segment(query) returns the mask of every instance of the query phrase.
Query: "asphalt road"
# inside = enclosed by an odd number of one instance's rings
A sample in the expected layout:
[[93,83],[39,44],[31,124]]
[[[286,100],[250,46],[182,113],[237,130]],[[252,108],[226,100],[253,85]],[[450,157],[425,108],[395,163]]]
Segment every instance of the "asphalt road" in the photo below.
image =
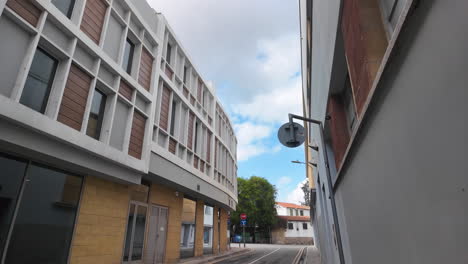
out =
[[[288,264],[292,263],[294,259],[299,252],[304,246],[298,246],[276,245],[248,245],[252,250],[251,252],[238,256],[217,262],[214,263],[219,264]],[[234,246],[234,244],[231,245]]]

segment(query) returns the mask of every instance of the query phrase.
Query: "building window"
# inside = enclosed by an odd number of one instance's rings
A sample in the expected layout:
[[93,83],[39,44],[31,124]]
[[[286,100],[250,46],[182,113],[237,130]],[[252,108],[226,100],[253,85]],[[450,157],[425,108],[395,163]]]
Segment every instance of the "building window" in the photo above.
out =
[[290,214],[288,215],[293,216],[294,214],[293,213],[293,209],[290,208],[289,211]]
[[295,209],[295,216],[298,216],[298,211],[299,210]]
[[131,40],[127,38],[125,45],[124,55],[123,60],[123,69],[129,74],[131,74],[133,61],[133,58],[135,46]]
[[[0,182],[1,187],[0,194],[0,259],[3,251],[5,263],[34,263],[40,260],[44,263],[67,263],[68,256],[82,185],[82,177],[77,176],[23,161],[8,157],[0,156],[0,166],[3,172]],[[6,236],[8,229],[11,233],[10,237]],[[7,243],[8,247],[4,248]]]
[[52,5],[53,3],[56,7],[58,9],[66,16],[69,18],[71,17],[73,10],[75,2],[75,0],[52,0]]
[[198,122],[195,122],[195,135],[194,148],[194,152],[197,153],[198,151],[198,134],[199,126]]
[[170,64],[171,64],[171,63],[172,47],[170,43],[168,41],[167,45],[166,58],[167,63]]
[[146,222],[147,206],[137,202],[130,202],[130,207],[128,219],[123,260],[128,262],[142,260],[145,231]]
[[172,103],[171,118],[170,129],[170,133],[173,137],[175,134],[175,130],[176,118],[177,102],[174,100]]
[[294,224],[292,223],[288,223],[288,228],[289,230],[293,230],[294,228]]
[[99,140],[100,136],[104,113],[106,101],[106,95],[100,91],[96,89],[94,95],[89,116],[88,124],[87,129],[87,135]]
[[304,211],[302,210],[300,210],[300,216],[304,216]]
[[183,77],[183,81],[186,85],[187,83],[187,79],[188,75],[187,77],[188,71],[188,67],[186,66],[184,66]]
[[306,230],[308,229],[308,224],[307,223],[303,223],[303,229]]
[[29,107],[41,113],[44,113],[46,108],[49,95],[54,78],[58,62],[58,61],[41,49],[37,49],[29,72],[27,78],[20,100],[20,103]]

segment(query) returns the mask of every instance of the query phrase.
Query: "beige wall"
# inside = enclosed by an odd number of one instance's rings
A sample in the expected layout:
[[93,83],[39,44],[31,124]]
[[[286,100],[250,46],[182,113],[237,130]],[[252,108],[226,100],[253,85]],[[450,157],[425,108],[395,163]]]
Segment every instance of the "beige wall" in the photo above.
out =
[[220,235],[220,250],[221,252],[225,252],[227,249],[228,238],[227,237],[227,227],[228,211],[223,208],[221,209],[220,226],[220,231],[219,229]]
[[151,188],[150,197],[150,203],[162,206],[168,207],[168,218],[167,237],[166,242],[165,263],[175,263],[179,260],[180,256],[180,243],[181,221],[183,201],[183,194],[179,192],[177,197],[176,195],[176,191],[166,186],[156,184],[152,184]]
[[128,212],[129,200],[129,187],[124,185],[104,180],[89,176],[85,179],[77,223],[71,249],[70,263],[75,264],[88,263],[113,264],[121,263]]
[[203,255],[203,243],[204,223],[204,202],[200,200],[198,200],[196,204],[196,226],[195,243],[194,256],[199,256]]

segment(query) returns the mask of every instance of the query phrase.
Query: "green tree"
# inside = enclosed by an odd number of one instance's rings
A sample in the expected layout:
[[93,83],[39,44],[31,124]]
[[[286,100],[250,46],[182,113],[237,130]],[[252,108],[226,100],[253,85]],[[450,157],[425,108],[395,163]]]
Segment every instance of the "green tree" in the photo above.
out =
[[307,178],[306,180],[303,184],[301,188],[304,193],[304,201],[303,205],[310,206],[310,196],[309,181]]
[[275,203],[277,191],[274,185],[270,184],[264,177],[253,176],[248,179],[238,178],[238,202],[237,209],[231,215],[231,221],[234,226],[239,227],[240,219],[240,213],[246,213],[249,228],[249,232],[253,235],[255,243],[255,232],[259,232],[269,237],[270,230],[276,222],[276,214]]

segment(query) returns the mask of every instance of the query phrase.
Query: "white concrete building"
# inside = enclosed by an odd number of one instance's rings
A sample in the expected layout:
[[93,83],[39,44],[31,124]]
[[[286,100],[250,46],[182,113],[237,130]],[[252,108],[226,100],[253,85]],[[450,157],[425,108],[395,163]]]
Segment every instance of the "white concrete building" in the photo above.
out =
[[[227,240],[226,232],[228,211],[234,210],[237,203],[237,142],[231,122],[216,96],[216,89],[204,79],[163,15],[155,10],[145,0],[0,0],[0,170],[0,263],[37,263],[37,259],[49,263],[131,263],[176,262],[181,258],[180,241],[189,241],[185,256],[203,255],[204,236],[191,236],[197,232],[182,232],[182,215],[186,215],[195,230],[204,230],[204,221],[194,221],[207,216],[212,227],[208,245],[214,253],[226,250]],[[204,214],[204,204],[213,208],[211,215]]]
[[273,243],[290,244],[309,244],[313,243],[313,235],[314,233],[312,224],[310,218],[310,208],[307,206],[299,205],[291,203],[276,202],[276,208],[278,220],[278,225],[272,232],[272,237]]

